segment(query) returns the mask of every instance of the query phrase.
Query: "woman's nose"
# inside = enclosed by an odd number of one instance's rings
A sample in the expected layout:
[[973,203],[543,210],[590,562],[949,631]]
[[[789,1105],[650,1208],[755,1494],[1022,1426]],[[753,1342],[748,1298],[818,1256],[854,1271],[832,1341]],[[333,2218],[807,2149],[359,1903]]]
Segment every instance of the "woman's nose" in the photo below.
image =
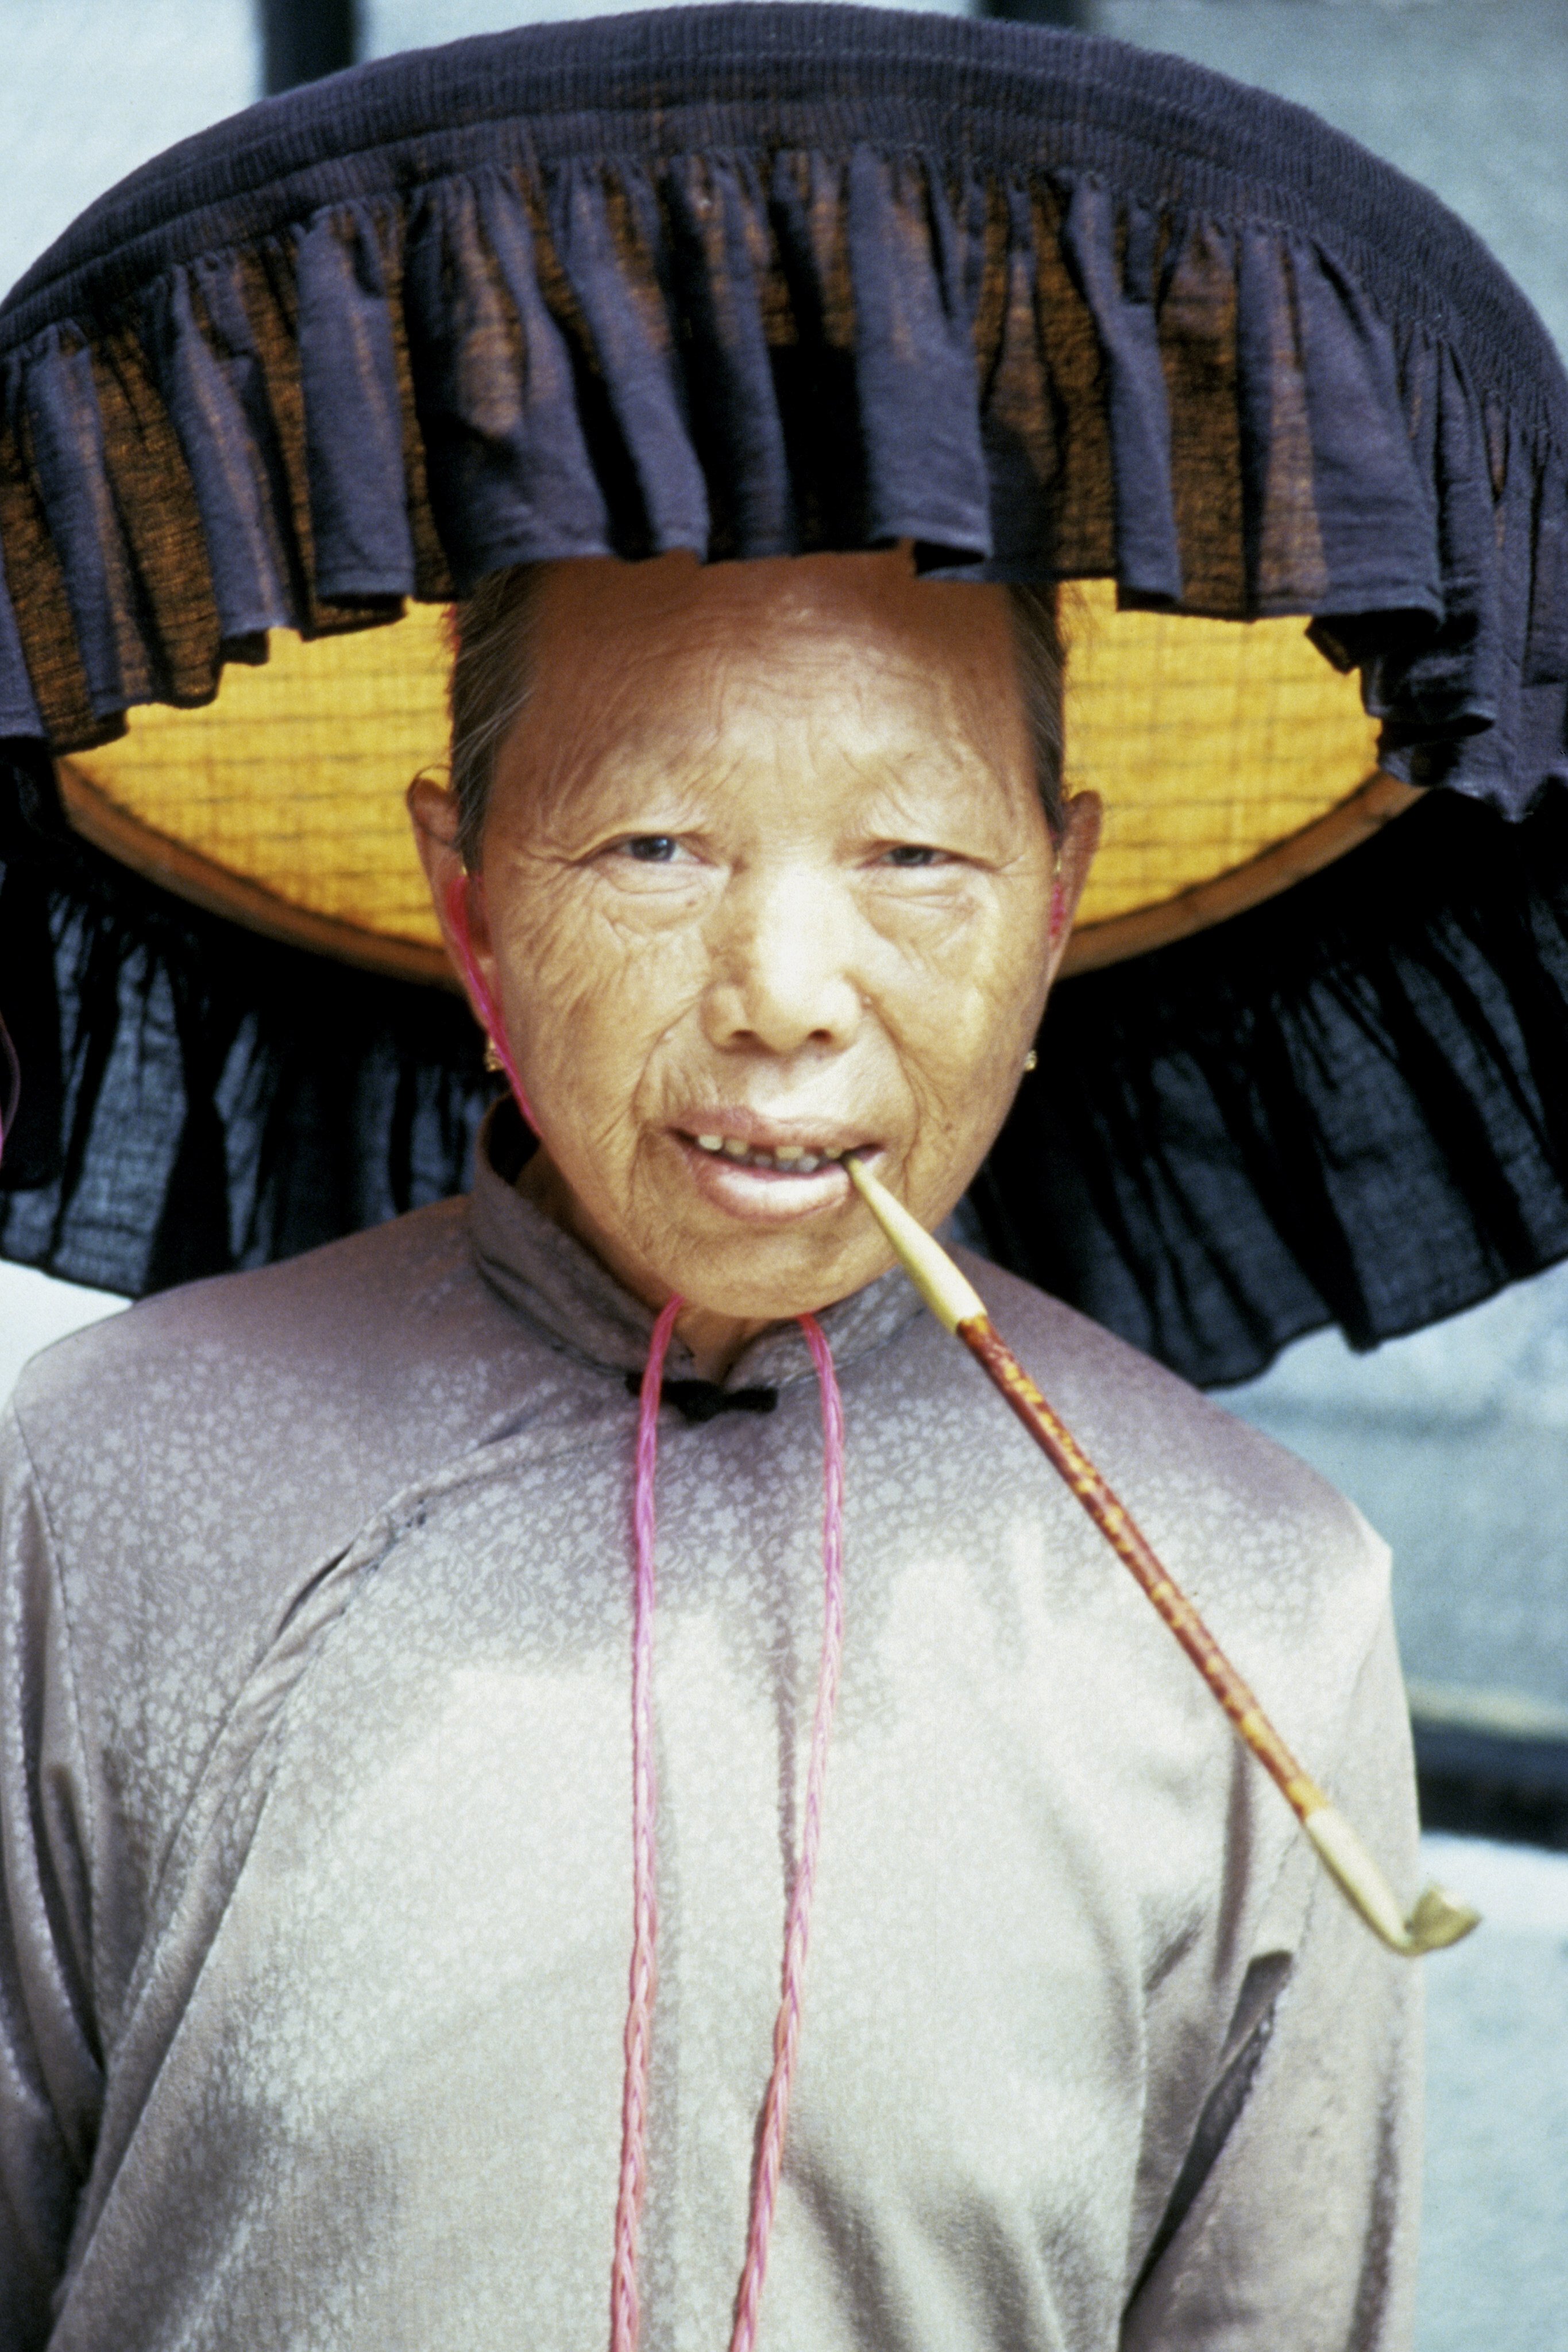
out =
[[709,932],[713,972],[704,1001],[705,1029],[710,1043],[721,1048],[752,1045],[786,1055],[808,1045],[840,1048],[852,1041],[863,1015],[864,998],[850,968],[857,927],[843,887],[795,866],[770,876],[736,877]]

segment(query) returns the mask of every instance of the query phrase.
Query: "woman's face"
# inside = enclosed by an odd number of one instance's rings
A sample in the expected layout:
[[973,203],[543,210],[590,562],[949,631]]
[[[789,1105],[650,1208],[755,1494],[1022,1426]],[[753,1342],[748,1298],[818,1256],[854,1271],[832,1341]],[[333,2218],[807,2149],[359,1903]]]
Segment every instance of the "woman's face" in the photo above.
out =
[[[837,1160],[858,1150],[928,1227],[945,1217],[967,1186],[1013,1099],[1068,923],[1052,940],[1053,844],[1038,796],[1002,590],[915,581],[905,555],[894,552],[705,566],[679,556],[637,564],[589,560],[553,567],[544,581],[528,649],[533,691],[497,761],[472,922],[475,954],[500,1007],[570,1223],[650,1303],[676,1293],[712,1315],[766,1321],[831,1303],[886,1270],[890,1253]],[[1064,846],[1062,883],[1068,920],[1092,853],[1096,811],[1079,803]],[[437,896],[455,866],[452,810],[416,803]]]

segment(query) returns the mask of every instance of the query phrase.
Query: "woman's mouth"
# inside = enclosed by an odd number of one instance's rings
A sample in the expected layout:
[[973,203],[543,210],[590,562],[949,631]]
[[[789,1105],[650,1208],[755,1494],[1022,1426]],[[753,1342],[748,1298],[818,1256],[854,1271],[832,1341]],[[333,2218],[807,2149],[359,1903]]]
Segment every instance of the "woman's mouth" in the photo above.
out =
[[851,1140],[839,1134],[769,1135],[757,1131],[761,1122],[744,1121],[753,1131],[736,1133],[731,1126],[717,1121],[673,1130],[701,1194],[726,1212],[769,1220],[807,1213],[837,1202],[850,1191],[841,1162],[850,1151],[879,1157],[880,1147],[868,1139]]
[[700,1134],[689,1139],[700,1150],[748,1167],[792,1176],[810,1175],[826,1163],[837,1163],[843,1154],[823,1148],[815,1150],[800,1144],[781,1144],[770,1150],[747,1143],[742,1139],[713,1134]]

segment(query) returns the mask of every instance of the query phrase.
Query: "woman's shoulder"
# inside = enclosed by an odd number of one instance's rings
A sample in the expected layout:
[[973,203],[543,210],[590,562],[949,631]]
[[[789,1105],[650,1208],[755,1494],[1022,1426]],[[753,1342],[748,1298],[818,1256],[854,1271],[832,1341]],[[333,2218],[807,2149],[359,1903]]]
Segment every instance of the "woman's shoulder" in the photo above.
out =
[[1387,1601],[1388,1549],[1352,1503],[1309,1465],[1173,1373],[1068,1306],[984,1260],[965,1255],[964,1266],[1003,1335],[1178,1577],[1220,1621],[1268,1624],[1283,1641],[1307,1637],[1352,1648],[1368,1639]]
[[295,1396],[305,1383],[319,1383],[329,1395],[343,1382],[381,1381],[416,1341],[418,1328],[455,1296],[482,1288],[472,1278],[458,1202],[447,1202],[265,1267],[215,1276],[154,1295],[61,1339],[32,1360],[17,1382],[16,1402],[25,1428],[44,1446],[57,1426],[72,1433],[77,1451],[94,1422],[154,1395],[165,1411],[186,1404],[205,1411],[214,1402],[214,1383],[226,1391],[263,1380]]
[[1224,1404],[1064,1302],[972,1253],[959,1252],[964,1268],[1001,1332],[1067,1419],[1069,1405],[1116,1450],[1134,1453],[1146,1464],[1184,1461],[1247,1498],[1262,1502],[1285,1495],[1297,1507],[1312,1506],[1340,1518],[1354,1509],[1328,1482],[1279,1443],[1225,1408]]
[[218,1552],[231,1538],[290,1562],[321,1557],[422,1467],[447,1457],[493,1418],[498,1395],[517,1393],[528,1342],[517,1318],[489,1290],[472,1262],[463,1201],[446,1202],[267,1268],[221,1276],[157,1296],[55,1344],[24,1370],[14,1405],[28,1463],[69,1561],[100,1561],[112,1527],[121,1575],[205,1531]]

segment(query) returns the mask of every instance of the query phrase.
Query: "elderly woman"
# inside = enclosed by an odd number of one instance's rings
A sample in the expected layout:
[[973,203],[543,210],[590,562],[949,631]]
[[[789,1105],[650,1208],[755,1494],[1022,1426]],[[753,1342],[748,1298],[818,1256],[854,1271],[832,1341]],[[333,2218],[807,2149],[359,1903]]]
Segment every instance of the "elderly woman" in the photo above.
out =
[[[1365,1936],[1163,1627],[891,1261],[841,1163],[860,1153],[928,1227],[959,1202],[1018,1087],[1098,833],[1092,799],[1062,800],[1050,599],[916,574],[896,551],[726,564],[582,561],[497,574],[458,614],[451,793],[422,781],[411,802],[435,898],[540,1137],[531,1157],[510,1108],[489,1121],[472,1194],[278,1267],[173,1294],[54,1350],[27,1378],[5,1440],[10,1633],[3,2165],[6,2346],[88,2352],[248,2346],[417,2347],[697,2346],[1005,2347],[1393,2347],[1406,2340],[1417,2149],[1415,1974]],[[1415,1822],[1382,1546],[1305,1468],[1068,1308],[973,1259],[967,1266],[1025,1359],[1367,1833],[1407,1875]],[[633,1969],[630,1525],[640,1382],[671,1313],[656,1477],[650,1774]],[[806,1769],[822,1623],[817,1335],[831,1456],[836,1380],[844,1422],[842,1691],[825,1781]],[[823,1800],[810,1922],[798,1903],[808,1777]],[[775,2193],[764,2105],[794,2074]]]

